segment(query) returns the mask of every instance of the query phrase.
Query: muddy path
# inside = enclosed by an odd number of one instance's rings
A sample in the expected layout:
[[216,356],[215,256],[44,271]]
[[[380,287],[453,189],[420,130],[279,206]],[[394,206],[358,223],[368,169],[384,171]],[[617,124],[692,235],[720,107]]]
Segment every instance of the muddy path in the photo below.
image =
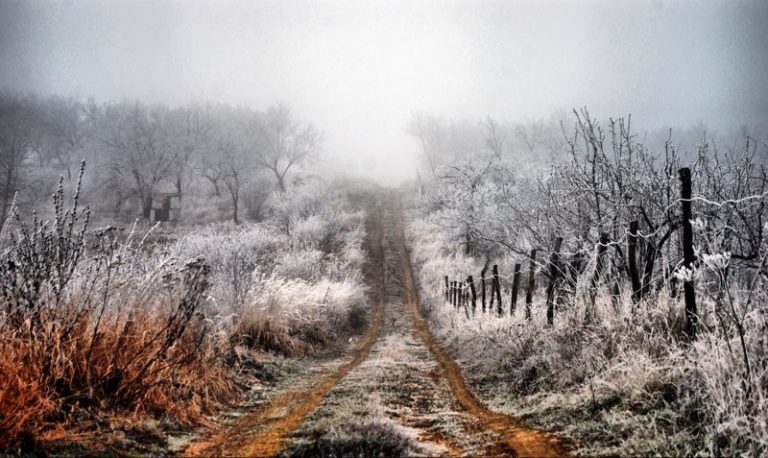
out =
[[515,420],[486,408],[469,390],[458,366],[434,339],[419,309],[417,289],[406,244],[402,211],[398,200],[387,196],[388,203],[383,205],[381,196],[377,207],[368,210],[372,217],[369,227],[369,277],[372,306],[370,326],[357,345],[347,356],[319,363],[289,387],[275,394],[264,406],[237,419],[218,433],[192,444],[184,451],[184,455],[227,456],[392,456],[565,456],[565,451],[556,438],[546,433],[527,428]]

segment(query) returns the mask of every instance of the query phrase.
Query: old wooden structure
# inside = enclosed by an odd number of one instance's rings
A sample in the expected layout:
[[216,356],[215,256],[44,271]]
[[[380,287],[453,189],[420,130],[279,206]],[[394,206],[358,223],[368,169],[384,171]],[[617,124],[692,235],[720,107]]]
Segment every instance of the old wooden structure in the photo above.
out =
[[180,211],[181,193],[157,192],[153,192],[152,197],[151,220],[157,222],[179,221]]

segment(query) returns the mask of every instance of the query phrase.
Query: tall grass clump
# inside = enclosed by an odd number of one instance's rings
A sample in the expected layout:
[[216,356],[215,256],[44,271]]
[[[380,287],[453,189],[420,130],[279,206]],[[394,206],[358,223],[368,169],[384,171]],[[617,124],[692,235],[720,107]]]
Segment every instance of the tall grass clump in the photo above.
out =
[[211,280],[211,269],[204,259],[151,258],[142,253],[142,240],[136,240],[133,231],[126,235],[112,227],[89,231],[88,209],[79,209],[79,184],[67,209],[62,182],[53,196],[54,218],[44,223],[34,214],[29,223],[15,210],[0,255],[0,296],[4,299],[0,315],[0,450],[23,451],[42,441],[63,435],[62,431],[78,423],[96,422],[105,415],[133,417],[164,416],[186,424],[201,422],[217,403],[226,399],[232,390],[219,357],[220,348],[214,323],[206,317],[207,294]]
[[354,207],[346,194],[339,189],[315,180],[295,187],[284,193],[275,194],[269,204],[269,217],[264,224],[274,235],[275,241],[270,251],[270,262],[261,265],[254,271],[244,303],[236,311],[233,339],[236,343],[289,356],[309,354],[323,348],[341,334],[355,331],[359,326],[360,309],[366,301],[362,267],[365,259],[362,246],[365,234],[364,213]]

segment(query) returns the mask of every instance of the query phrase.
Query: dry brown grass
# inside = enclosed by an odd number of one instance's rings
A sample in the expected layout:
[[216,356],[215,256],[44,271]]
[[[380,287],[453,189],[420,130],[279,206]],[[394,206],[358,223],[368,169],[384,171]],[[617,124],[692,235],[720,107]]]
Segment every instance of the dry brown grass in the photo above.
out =
[[134,416],[167,416],[182,424],[201,423],[217,404],[230,398],[233,393],[231,380],[202,322],[190,323],[181,335],[168,345],[168,316],[161,312],[150,312],[151,308],[139,313],[117,315],[103,322],[95,339],[91,316],[83,316],[76,327],[65,337],[53,322],[36,332],[30,329],[28,322],[19,330],[1,329],[0,334],[0,450],[15,447],[21,442],[42,437],[46,431],[66,429],[79,421],[115,414]]
[[234,343],[244,345],[250,348],[277,353],[286,356],[303,356],[311,354],[324,347],[332,340],[333,334],[326,324],[313,321],[293,320],[287,320],[261,313],[254,312],[244,316],[237,324],[232,339]]
[[26,222],[14,208],[15,228],[6,239],[0,238],[0,411],[0,452],[16,453],[34,450],[42,439],[55,437],[67,439],[68,431],[86,424],[104,424],[117,417],[169,418],[180,424],[200,423],[214,407],[234,394],[232,379],[218,349],[227,349],[226,340],[219,338],[212,328],[217,324],[205,315],[212,268],[201,258],[183,264],[174,259],[153,260],[144,253],[142,241],[122,240],[115,228],[108,227],[91,233],[87,231],[89,212],[78,208],[79,183],[71,208],[66,209],[62,179],[53,198],[54,221],[45,223],[35,216]]

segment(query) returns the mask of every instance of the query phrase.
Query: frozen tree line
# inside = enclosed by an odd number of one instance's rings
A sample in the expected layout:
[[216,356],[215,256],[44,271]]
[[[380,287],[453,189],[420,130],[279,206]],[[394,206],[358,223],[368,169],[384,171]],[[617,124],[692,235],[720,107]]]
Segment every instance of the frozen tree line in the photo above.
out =
[[83,159],[89,164],[83,192],[98,194],[101,209],[116,216],[127,213],[150,218],[153,191],[163,190],[184,193],[192,186],[205,182],[216,196],[225,195],[230,200],[233,220],[238,222],[244,202],[252,216],[258,217],[258,207],[272,190],[285,191],[289,172],[317,156],[323,135],[313,124],[298,119],[287,105],[280,103],[261,111],[242,106],[235,107],[222,104],[191,104],[176,106],[129,101],[103,103],[66,97],[0,92],[0,221],[5,221],[14,200],[17,206],[34,206],[51,193],[57,175],[64,176],[67,183],[71,183]]
[[572,119],[513,124],[492,121],[451,123],[428,116],[414,116],[408,129],[421,144],[424,161],[433,173],[434,182],[427,186],[427,203],[466,253],[484,257],[500,254],[524,256],[534,247],[546,253],[557,237],[563,237],[572,281],[589,266],[587,261],[601,237],[612,245],[607,252],[616,274],[627,275],[626,237],[630,223],[637,220],[642,288],[639,294],[646,294],[675,272],[682,255],[678,235],[681,222],[679,168],[691,167],[694,190],[694,215],[701,234],[702,252],[727,252],[735,265],[755,270],[759,267],[764,239],[768,181],[768,143],[746,132],[722,145],[715,139],[702,135],[694,148],[686,149],[670,132],[653,148],[648,135],[640,136],[632,130],[631,119],[611,119],[603,125],[583,110],[574,112]]

